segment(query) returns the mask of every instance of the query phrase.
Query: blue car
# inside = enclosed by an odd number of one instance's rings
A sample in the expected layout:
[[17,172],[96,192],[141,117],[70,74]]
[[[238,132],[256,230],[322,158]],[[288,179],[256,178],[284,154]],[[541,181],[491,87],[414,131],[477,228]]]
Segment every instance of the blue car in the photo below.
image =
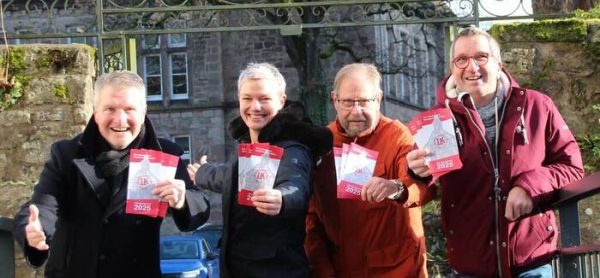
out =
[[186,235],[184,236],[161,236],[160,243],[160,265],[163,278],[219,278],[219,264],[218,255],[214,253],[208,243],[203,237],[195,235]]
[[220,248],[220,242],[223,232],[223,226],[221,225],[210,223],[206,223],[197,229],[193,234],[205,238],[214,252],[218,253]]

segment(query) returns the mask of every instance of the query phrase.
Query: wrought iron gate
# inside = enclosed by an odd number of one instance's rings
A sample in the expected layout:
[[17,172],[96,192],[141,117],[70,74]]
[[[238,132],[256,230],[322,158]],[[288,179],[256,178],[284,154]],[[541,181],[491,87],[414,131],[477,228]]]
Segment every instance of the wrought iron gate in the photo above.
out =
[[[128,69],[133,66],[127,56],[132,54],[131,38],[137,35],[270,30],[279,30],[282,35],[300,35],[303,29],[380,25],[443,23],[456,27],[471,24],[479,25],[482,21],[540,19],[569,16],[561,10],[563,3],[556,0],[534,1],[533,6],[558,7],[555,11],[538,9],[535,14],[526,0],[446,0],[442,1],[418,0],[385,1],[369,0],[331,1],[293,1],[195,0],[12,0],[3,5],[4,18],[12,18],[5,25],[8,38],[17,40],[63,38],[75,41],[92,41],[98,49],[99,71],[109,71],[115,69]],[[56,25],[57,19],[74,15],[85,18],[85,26],[71,29]],[[33,28],[19,29],[19,25]],[[564,1],[571,4],[579,1]]]

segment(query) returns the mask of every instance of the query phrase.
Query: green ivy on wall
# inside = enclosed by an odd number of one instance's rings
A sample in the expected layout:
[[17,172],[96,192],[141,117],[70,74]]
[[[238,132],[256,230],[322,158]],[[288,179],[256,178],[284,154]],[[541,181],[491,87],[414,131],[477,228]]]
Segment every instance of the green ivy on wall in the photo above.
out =
[[21,82],[17,80],[13,77],[10,82],[0,82],[0,112],[5,110],[13,105],[22,97],[23,93],[23,86]]

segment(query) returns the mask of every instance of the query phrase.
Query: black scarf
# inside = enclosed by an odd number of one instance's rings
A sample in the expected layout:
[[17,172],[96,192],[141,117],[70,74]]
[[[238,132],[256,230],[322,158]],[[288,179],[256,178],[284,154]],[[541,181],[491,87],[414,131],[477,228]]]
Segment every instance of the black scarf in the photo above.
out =
[[104,178],[109,179],[119,175],[128,167],[129,163],[128,155],[131,148],[139,148],[145,142],[146,138],[145,125],[142,125],[138,136],[125,148],[121,150],[114,150],[102,136],[97,136],[98,152],[96,155],[96,162]]

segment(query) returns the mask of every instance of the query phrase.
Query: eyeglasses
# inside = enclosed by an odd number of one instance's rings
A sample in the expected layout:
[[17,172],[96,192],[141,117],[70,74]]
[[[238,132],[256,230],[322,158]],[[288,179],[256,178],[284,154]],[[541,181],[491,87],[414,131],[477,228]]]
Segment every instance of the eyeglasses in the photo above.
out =
[[470,63],[471,59],[475,61],[478,66],[481,66],[486,65],[489,59],[489,54],[485,53],[481,53],[473,56],[460,56],[454,59],[453,63],[456,67],[460,69],[464,69],[468,67]]
[[352,109],[357,103],[359,107],[365,108],[368,105],[376,100],[376,98],[373,98],[369,99],[336,99],[336,100],[341,107],[345,109]]

